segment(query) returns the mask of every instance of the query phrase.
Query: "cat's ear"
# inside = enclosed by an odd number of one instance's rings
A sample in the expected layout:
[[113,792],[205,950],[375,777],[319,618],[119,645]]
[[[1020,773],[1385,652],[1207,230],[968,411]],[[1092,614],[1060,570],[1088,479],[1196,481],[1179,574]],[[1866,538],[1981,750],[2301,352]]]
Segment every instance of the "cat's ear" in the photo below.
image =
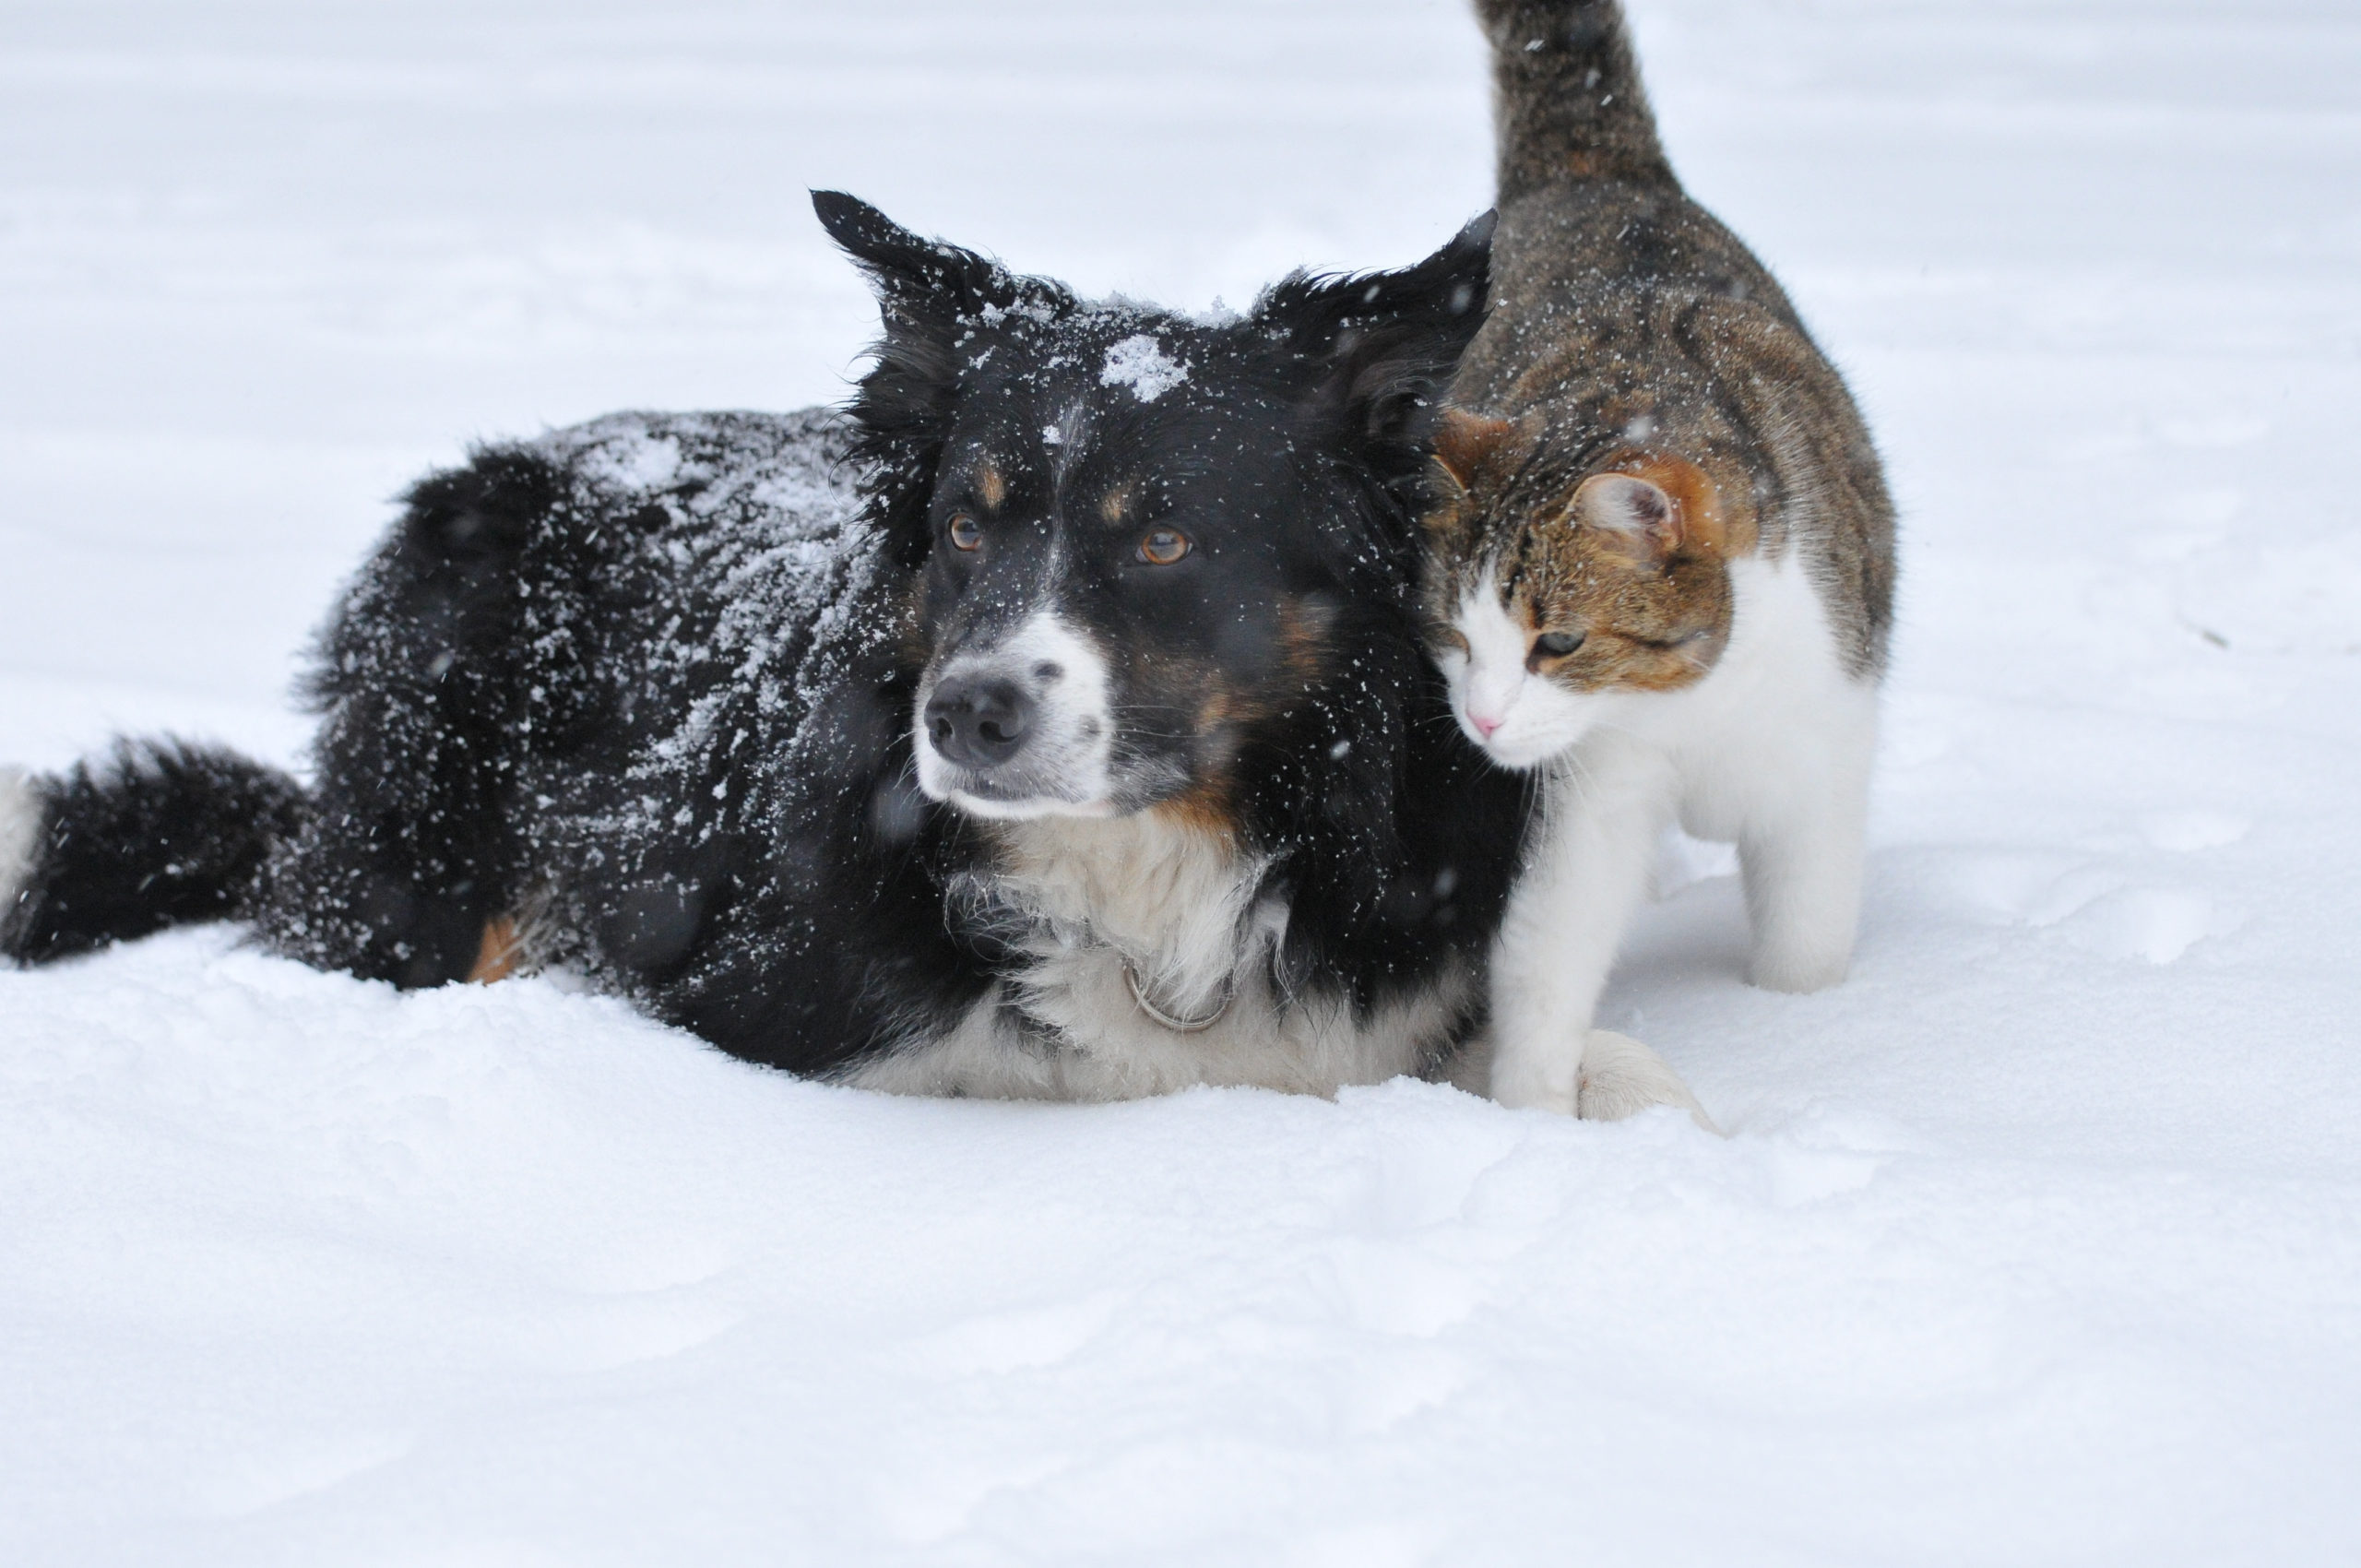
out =
[[1659,560],[1677,552],[1683,540],[1678,505],[1668,493],[1647,480],[1620,472],[1588,476],[1577,489],[1571,510],[1576,526],[1592,529],[1636,555]]
[[1452,491],[1463,493],[1474,487],[1477,474],[1504,457],[1515,455],[1531,445],[1533,434],[1523,422],[1487,415],[1458,408],[1446,408],[1437,419],[1433,438],[1434,458],[1441,478]]
[[1725,547],[1716,485],[1702,469],[1681,458],[1658,457],[1631,466],[1630,469],[1592,474],[1577,488],[1570,511],[1575,525],[1590,529],[1638,559],[1656,564],[1685,552],[1721,554]]

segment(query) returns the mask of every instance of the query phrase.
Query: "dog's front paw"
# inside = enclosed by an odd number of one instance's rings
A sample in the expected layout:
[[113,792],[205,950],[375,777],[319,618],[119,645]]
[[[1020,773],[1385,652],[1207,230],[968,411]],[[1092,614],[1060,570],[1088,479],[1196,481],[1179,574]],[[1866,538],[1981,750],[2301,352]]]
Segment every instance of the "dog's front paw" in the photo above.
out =
[[1584,1120],[1619,1121],[1655,1106],[1670,1106],[1685,1110],[1701,1128],[1720,1136],[1719,1131],[1688,1087],[1660,1056],[1640,1041],[1610,1030],[1591,1031],[1582,1057],[1577,1090],[1577,1114]]

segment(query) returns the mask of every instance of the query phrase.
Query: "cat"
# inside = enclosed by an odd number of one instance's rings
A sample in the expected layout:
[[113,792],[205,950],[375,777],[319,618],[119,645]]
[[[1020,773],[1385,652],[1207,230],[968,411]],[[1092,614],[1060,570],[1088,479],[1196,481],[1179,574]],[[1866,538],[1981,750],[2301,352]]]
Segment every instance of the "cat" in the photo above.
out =
[[[1493,59],[1499,184],[1491,314],[1460,362],[1437,426],[1426,590],[1434,645],[1459,724],[1496,763],[1538,773],[1542,812],[1494,954],[1490,1090],[1501,1103],[1582,1113],[1591,1065],[1583,1059],[1597,1002],[1666,825],[1738,843],[1752,935],[1749,979],[1772,990],[1812,992],[1845,977],[1859,916],[1869,780],[1895,581],[1893,511],[1865,422],[1777,283],[1741,242],[1682,192],[1659,141],[1616,0],[1477,0]],[[1668,1068],[1644,1098],[1694,1106]]]

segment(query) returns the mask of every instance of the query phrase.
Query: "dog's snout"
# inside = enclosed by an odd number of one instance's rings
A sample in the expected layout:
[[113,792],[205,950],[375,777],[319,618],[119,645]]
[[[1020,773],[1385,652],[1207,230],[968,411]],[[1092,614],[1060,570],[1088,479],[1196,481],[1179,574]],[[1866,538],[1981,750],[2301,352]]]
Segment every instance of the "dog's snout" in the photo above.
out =
[[927,796],[980,817],[1016,819],[1050,814],[1097,814],[1109,808],[1112,712],[1106,663],[1086,633],[1052,610],[1038,609],[1014,624],[999,624],[951,636],[917,696],[914,715],[917,782]]
[[973,676],[945,681],[926,704],[927,732],[936,752],[952,764],[977,768],[989,768],[1004,763],[1024,746],[1031,728],[1034,700],[1012,680],[987,676]]

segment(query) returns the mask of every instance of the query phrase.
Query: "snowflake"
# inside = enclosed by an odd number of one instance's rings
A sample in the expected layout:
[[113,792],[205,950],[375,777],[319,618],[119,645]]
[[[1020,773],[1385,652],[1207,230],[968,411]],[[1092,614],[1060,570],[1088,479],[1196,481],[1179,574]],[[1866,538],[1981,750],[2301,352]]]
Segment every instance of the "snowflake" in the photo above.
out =
[[1142,333],[1120,340],[1109,348],[1099,381],[1106,386],[1129,385],[1142,402],[1153,402],[1163,393],[1189,379],[1187,367],[1169,356],[1154,337]]

